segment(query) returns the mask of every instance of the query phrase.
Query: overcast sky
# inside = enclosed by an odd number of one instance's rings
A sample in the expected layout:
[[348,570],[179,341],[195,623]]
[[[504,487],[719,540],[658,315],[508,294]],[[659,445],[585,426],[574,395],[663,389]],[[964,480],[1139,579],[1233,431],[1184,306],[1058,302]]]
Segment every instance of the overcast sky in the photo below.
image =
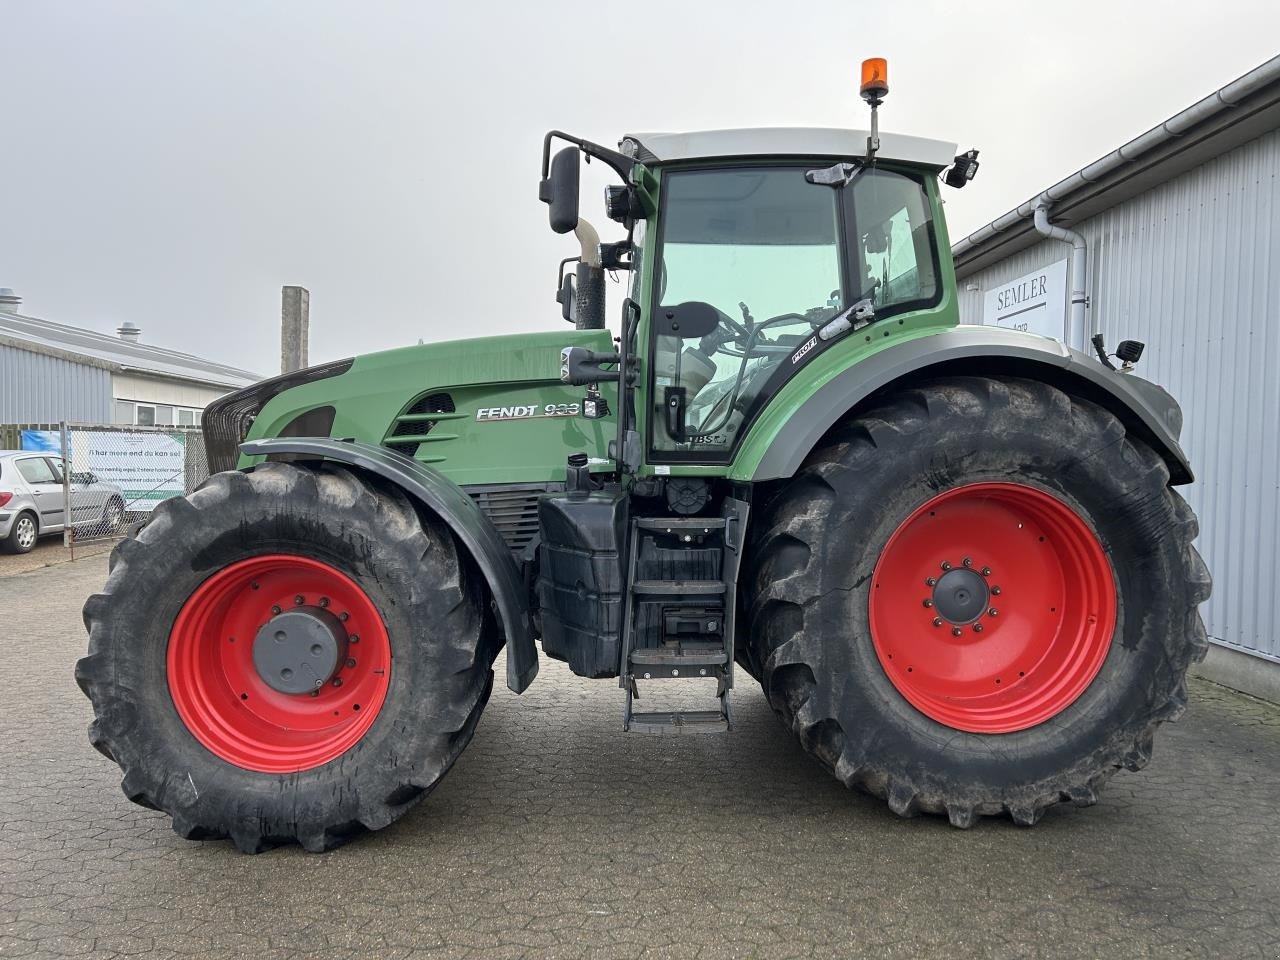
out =
[[[26,313],[108,332],[127,319],[144,328],[143,340],[270,374],[279,368],[279,286],[292,283],[311,289],[312,362],[403,344],[481,334],[555,328],[562,324],[553,299],[557,261],[576,252],[573,239],[552,234],[536,194],[541,136],[555,126],[610,145],[625,131],[793,124],[865,127],[867,110],[857,96],[857,65],[866,56],[888,57],[891,87],[881,127],[981,148],[982,172],[963,192],[947,191],[951,233],[956,239],[1274,55],[1280,15],[1276,0],[1164,2],[790,2],[559,3],[237,2],[83,3],[0,0],[0,285],[16,288]],[[602,224],[598,179],[584,188],[583,215]]]

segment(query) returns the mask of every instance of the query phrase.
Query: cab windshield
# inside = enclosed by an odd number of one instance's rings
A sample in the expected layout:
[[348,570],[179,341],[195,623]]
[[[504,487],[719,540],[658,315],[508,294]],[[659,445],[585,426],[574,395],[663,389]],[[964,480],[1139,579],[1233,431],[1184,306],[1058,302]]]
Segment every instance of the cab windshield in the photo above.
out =
[[[809,166],[714,169],[667,173],[662,184],[663,223],[655,282],[656,308],[698,300],[711,305],[720,319],[715,332],[691,341],[672,335],[655,337],[652,444],[656,451],[702,459],[726,458],[747,425],[756,400],[784,361],[830,319],[856,301],[869,298],[877,309],[931,300],[937,288],[927,198],[920,181],[880,168],[863,172],[844,190],[809,182],[804,175]],[[859,237],[856,245],[841,242],[850,230]],[[841,251],[852,246],[856,255],[846,260]]]

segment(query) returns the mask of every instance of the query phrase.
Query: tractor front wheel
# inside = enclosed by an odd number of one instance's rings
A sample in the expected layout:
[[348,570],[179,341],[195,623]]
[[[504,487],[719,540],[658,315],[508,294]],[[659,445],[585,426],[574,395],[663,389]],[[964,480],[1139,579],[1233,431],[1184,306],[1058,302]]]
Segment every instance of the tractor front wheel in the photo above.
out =
[[115,548],[107,587],[84,606],[90,653],[77,664],[77,680],[94,705],[92,744],[122,767],[124,793],[136,802],[171,814],[176,832],[192,840],[230,836],[246,853],[295,840],[312,852],[331,848],[361,830],[382,828],[404,813],[438,782],[467,744],[489,695],[497,641],[480,584],[445,527],[418,513],[399,490],[376,486],[339,467],[267,464],[249,473],[218,473],[191,496],[162,502],[146,525]]
[[1154,728],[1185,708],[1185,670],[1208,649],[1198,606],[1209,595],[1209,575],[1192,545],[1198,526],[1187,504],[1168,485],[1168,468],[1157,454],[1104,409],[1041,382],[973,377],[937,381],[889,397],[837,431],[764,509],[749,568],[747,647],[742,653],[773,707],[809,750],[847,784],[884,798],[897,814],[945,813],[955,826],[969,827],[979,815],[1005,813],[1027,826],[1060,800],[1087,806],[1116,769],[1139,769],[1150,758]]

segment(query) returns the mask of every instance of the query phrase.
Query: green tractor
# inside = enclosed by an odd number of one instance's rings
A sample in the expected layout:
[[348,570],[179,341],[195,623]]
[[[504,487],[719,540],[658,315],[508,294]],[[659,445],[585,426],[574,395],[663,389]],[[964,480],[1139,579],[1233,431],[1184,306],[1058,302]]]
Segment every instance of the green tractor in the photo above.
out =
[[[121,767],[127,797],[168,813],[184,838],[231,838],[245,852],[294,841],[315,852],[395,821],[437,784],[469,741],[491,692],[494,660],[505,645],[507,685],[518,694],[534,682],[541,650],[582,677],[616,680],[623,731],[673,734],[733,730],[732,691],[745,671],[805,749],[845,784],[884,799],[897,815],[943,814],[958,828],[999,813],[1028,826],[1060,800],[1088,806],[1113,772],[1147,763],[1156,726],[1185,709],[1185,672],[1208,646],[1198,609],[1211,583],[1193,544],[1198,523],[1174,486],[1191,482],[1177,403],[1160,387],[1054,340],[1001,328],[961,325],[941,192],[973,177],[977,155],[934,140],[878,133],[875,110],[884,94],[883,62],[869,61],[862,94],[872,105],[871,130],[759,129],[626,136],[615,150],[553,130],[545,141],[540,192],[555,232],[576,234],[582,253],[561,264],[560,308],[576,329],[412,346],[321,365],[262,382],[211,404],[202,425],[214,475],[190,496],[166,501],[113,553],[107,586],[84,606],[90,646],[76,677],[94,706],[91,742]],[[604,208],[628,239],[607,245],[578,213],[582,158],[616,171]],[[664,682],[702,679],[706,710],[662,709]],[[629,291],[607,329],[604,274],[627,272]]]

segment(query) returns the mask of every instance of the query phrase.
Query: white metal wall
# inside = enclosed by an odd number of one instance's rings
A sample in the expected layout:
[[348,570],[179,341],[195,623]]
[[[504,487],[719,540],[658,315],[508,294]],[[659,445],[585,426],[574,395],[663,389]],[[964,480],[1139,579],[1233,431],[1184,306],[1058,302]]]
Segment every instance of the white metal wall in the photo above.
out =
[[[1125,337],[1147,342],[1147,350],[1136,372],[1167,387],[1183,406],[1185,425],[1181,440],[1199,480],[1183,490],[1200,518],[1199,548],[1214,575],[1214,594],[1204,609],[1209,632],[1216,641],[1280,661],[1280,216],[1280,131],[1275,131],[1073,227],[1086,236],[1088,247],[1088,322],[1103,333],[1110,348]],[[1046,241],[960,280],[962,320],[981,323],[983,291],[1070,255],[1068,244]]]
[[111,374],[105,369],[0,344],[0,423],[55,423],[61,420],[77,420],[109,422],[111,418]]
[[228,393],[232,388],[215,388],[179,381],[117,373],[113,375],[113,395],[117,398],[152,404],[157,403],[202,409],[214,400]]

